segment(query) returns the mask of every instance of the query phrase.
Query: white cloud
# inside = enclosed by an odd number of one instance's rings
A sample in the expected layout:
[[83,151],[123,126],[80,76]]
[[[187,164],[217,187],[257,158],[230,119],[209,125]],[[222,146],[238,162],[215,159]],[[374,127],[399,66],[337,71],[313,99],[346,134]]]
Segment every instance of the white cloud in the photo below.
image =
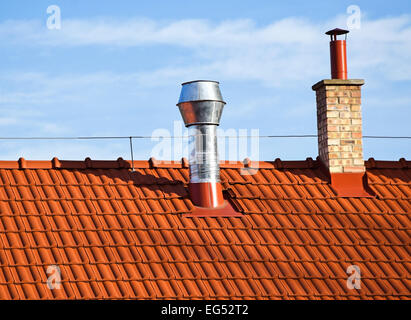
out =
[[13,125],[17,123],[18,121],[18,119],[13,117],[0,117],[0,125],[3,126]]
[[5,21],[0,26],[0,37],[15,43],[22,42],[27,45],[33,44],[67,46],[100,45],[113,45],[125,47],[158,44],[166,44],[187,47],[216,47],[220,48],[233,47],[240,47],[246,45],[257,46],[278,43],[284,44],[303,43],[309,43],[316,39],[318,35],[316,26],[302,19],[288,18],[273,23],[265,27],[258,28],[253,21],[248,19],[224,21],[216,25],[206,20],[182,20],[170,22],[163,22],[147,19],[114,20],[107,18],[101,19],[77,20],[64,19],[61,30],[49,30],[38,21]]
[[[38,21],[7,21],[0,24],[0,41],[3,45],[48,46],[74,47],[79,46],[115,46],[128,47],[162,45],[187,48],[194,57],[193,62],[182,65],[171,65],[139,75],[141,77],[163,81],[195,74],[209,73],[224,79],[254,80],[261,81],[267,85],[281,86],[290,81],[302,80],[322,74],[328,74],[328,38],[322,33],[329,28],[336,26],[345,27],[345,16],[338,16],[329,21],[314,22],[299,18],[288,18],[273,22],[265,26],[258,26],[251,20],[229,20],[214,24],[206,20],[181,20],[168,22],[145,19],[113,20],[114,19],[63,20],[61,30],[49,30]],[[379,72],[382,78],[393,80],[411,80],[411,42],[411,15],[372,20],[366,19],[364,14],[360,30],[355,30],[348,36],[349,69],[362,74],[373,72]]]

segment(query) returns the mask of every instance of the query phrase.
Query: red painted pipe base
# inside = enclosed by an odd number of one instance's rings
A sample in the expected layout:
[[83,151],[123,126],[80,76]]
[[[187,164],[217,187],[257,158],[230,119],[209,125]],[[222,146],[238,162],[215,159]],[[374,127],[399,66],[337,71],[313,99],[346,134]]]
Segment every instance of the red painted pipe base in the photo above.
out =
[[195,206],[194,207],[190,213],[182,215],[185,217],[241,217],[245,216],[243,214],[236,211],[229,201],[225,200],[221,206],[212,208],[207,208]]
[[223,205],[224,201],[221,183],[217,182],[206,182],[204,183],[189,183],[189,191],[191,200],[195,206],[207,208],[214,208]]
[[368,187],[365,173],[330,173],[331,182],[331,186],[337,193],[338,197],[369,197],[367,198],[373,197],[372,192]]
[[211,182],[207,183],[190,183],[189,188],[190,198],[194,205],[194,207],[190,213],[183,216],[190,217],[225,217],[244,216],[235,210],[229,201],[225,200],[223,196],[222,188],[221,183],[217,182]]

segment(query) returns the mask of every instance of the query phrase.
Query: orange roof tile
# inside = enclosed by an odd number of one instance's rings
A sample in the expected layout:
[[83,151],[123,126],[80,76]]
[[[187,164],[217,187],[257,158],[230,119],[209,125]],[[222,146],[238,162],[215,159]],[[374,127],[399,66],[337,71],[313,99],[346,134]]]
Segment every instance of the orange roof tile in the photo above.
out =
[[[411,205],[411,163],[403,159],[397,162],[366,160],[368,183],[376,196],[372,198],[338,198],[316,160],[261,162],[253,175],[241,175],[241,170],[252,170],[256,162],[221,163],[221,177],[226,195],[243,217],[184,217],[194,208],[187,194],[188,173],[187,162],[135,161],[135,172],[130,172],[130,162],[120,159],[116,161],[63,161],[55,158],[51,161],[0,161],[0,299],[302,299],[411,299],[410,221]],[[61,289],[50,290],[47,286],[47,267],[57,264],[61,271]],[[361,269],[361,289],[347,289],[347,268],[355,264]]]

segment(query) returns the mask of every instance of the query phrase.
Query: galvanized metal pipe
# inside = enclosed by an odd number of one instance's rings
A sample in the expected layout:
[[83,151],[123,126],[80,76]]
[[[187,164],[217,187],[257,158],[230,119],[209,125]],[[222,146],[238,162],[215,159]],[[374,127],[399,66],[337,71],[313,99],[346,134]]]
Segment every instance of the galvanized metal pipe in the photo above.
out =
[[190,181],[194,183],[213,182],[220,182],[220,174],[217,145],[216,125],[194,125],[189,127],[189,155],[190,177]]

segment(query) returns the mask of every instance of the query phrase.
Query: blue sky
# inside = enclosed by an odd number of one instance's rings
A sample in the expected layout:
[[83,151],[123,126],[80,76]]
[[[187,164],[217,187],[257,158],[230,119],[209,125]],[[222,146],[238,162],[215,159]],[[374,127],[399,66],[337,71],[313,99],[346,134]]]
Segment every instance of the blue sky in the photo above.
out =
[[[310,88],[316,82],[330,77],[328,39],[323,32],[335,27],[347,28],[347,6],[356,4],[361,10],[361,28],[350,31],[347,44],[349,78],[365,78],[363,89],[363,135],[411,136],[411,100],[411,6],[409,1],[204,1],[36,1],[2,1],[0,5],[0,136],[120,136],[161,134],[167,130],[173,135],[174,121],[182,120],[176,105],[182,82],[197,79],[218,80],[227,103],[221,122],[221,129],[250,134],[252,129],[259,129],[260,135],[293,134],[316,134],[315,94]],[[0,141],[0,159],[50,159],[54,156],[64,159],[115,159],[120,156],[130,158],[127,140],[81,141]],[[303,159],[317,156],[317,139],[263,139],[259,143],[259,159],[270,160],[279,157],[283,159]],[[376,140],[364,139],[364,158],[397,160],[401,157],[411,159],[411,140]],[[47,7],[54,4],[61,8],[61,30],[47,30]],[[147,159],[159,141],[134,140],[135,158]]]

